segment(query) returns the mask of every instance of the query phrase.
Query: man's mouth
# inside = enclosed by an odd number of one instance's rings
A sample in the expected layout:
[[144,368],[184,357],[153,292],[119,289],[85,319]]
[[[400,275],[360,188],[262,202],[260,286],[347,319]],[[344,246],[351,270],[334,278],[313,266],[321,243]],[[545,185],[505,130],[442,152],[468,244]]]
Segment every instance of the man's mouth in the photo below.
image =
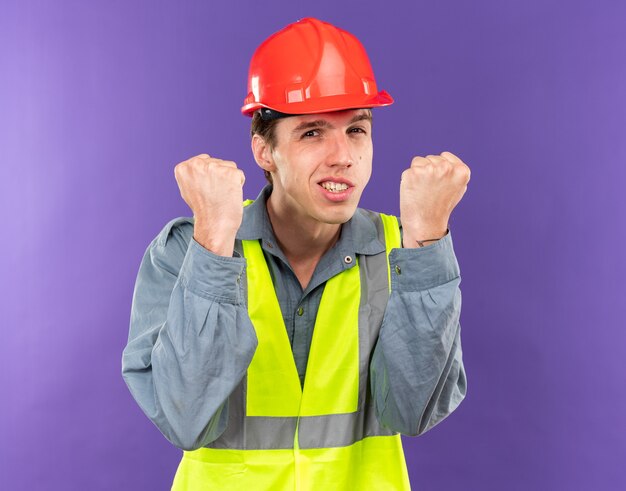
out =
[[319,183],[321,187],[332,193],[338,193],[347,190],[349,186],[347,183],[342,183],[331,181],[324,181],[320,183]]

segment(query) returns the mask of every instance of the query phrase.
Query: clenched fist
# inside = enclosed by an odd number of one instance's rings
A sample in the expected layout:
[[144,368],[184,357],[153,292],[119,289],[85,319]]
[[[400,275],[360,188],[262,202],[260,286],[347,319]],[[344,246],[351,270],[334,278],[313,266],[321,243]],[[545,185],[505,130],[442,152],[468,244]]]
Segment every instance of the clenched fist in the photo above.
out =
[[230,257],[233,253],[236,232],[241,224],[243,211],[242,203],[243,199],[243,184],[245,180],[244,173],[238,168],[234,162],[213,158],[206,154],[202,154],[175,165],[174,171],[176,180],[182,197],[192,210],[195,218],[194,233],[194,239],[207,249],[215,254]]
[[[439,155],[428,155],[424,157],[415,157],[412,161],[410,168],[403,172],[400,188],[400,208],[403,231],[403,246],[407,248],[418,247],[418,241],[443,237],[446,232],[450,215],[466,191],[470,176],[470,168],[455,155],[449,152],[444,152]],[[433,243],[428,241],[425,245]]]

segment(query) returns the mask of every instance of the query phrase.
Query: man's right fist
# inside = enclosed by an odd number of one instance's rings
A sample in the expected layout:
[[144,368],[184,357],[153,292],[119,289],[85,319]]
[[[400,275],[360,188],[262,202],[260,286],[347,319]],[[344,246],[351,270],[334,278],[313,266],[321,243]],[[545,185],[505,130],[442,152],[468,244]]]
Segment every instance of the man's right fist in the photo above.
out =
[[244,174],[233,162],[210,157],[208,154],[200,154],[176,165],[174,171],[176,180],[182,197],[191,209],[195,217],[194,234],[194,239],[207,249],[216,254],[226,256],[232,256],[236,232],[241,224],[243,212],[243,184],[245,180]]

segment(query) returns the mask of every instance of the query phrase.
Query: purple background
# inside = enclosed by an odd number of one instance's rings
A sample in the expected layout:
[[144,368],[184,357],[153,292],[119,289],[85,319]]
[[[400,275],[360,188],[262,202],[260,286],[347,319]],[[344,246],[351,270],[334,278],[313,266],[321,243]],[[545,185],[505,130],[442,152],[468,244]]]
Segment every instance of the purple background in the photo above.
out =
[[132,292],[139,262],[147,245],[169,219],[189,213],[173,177],[173,165],[201,152],[236,161],[246,173],[245,197],[255,197],[264,180],[249,150],[249,120],[240,115],[250,55],[266,36],[300,17],[317,16],[357,34],[369,52],[380,85],[396,98],[394,106],[375,111],[375,174],[361,205],[397,214],[399,177],[413,156],[450,150],[473,169],[469,190],[452,216],[451,227],[463,277],[463,347],[469,385],[467,399],[449,419],[422,437],[404,440],[413,488],[424,490],[626,490],[626,339],[623,279],[626,263],[620,249],[626,238],[623,215],[626,153],[626,3],[619,1],[345,2],[207,2],[64,2],[3,1],[0,7],[0,303],[0,487],[12,490],[168,489],[180,456],[141,412],[126,389],[120,373],[121,353],[126,341]]

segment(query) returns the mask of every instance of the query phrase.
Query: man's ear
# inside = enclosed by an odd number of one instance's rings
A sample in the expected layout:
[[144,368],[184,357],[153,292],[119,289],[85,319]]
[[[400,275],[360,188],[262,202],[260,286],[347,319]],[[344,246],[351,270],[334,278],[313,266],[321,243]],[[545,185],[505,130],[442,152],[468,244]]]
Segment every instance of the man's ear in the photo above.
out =
[[252,136],[251,145],[252,151],[256,162],[264,171],[273,172],[276,168],[273,159],[272,151],[266,141],[259,135],[256,134]]

